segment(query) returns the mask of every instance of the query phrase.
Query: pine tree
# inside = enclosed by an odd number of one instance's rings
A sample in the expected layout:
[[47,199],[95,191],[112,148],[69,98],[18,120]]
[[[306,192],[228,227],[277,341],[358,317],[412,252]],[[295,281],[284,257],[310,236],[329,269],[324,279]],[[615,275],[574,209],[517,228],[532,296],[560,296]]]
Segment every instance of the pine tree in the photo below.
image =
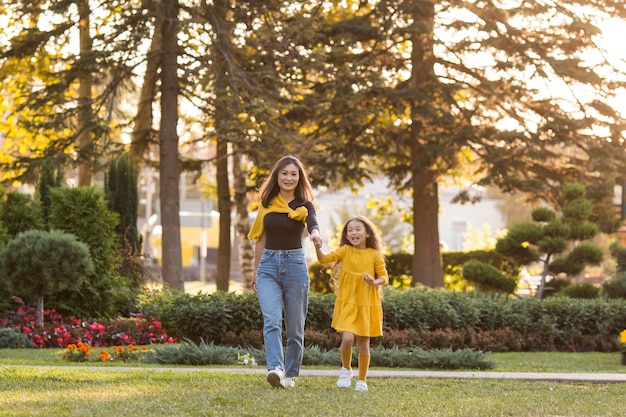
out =
[[582,272],[587,265],[597,265],[602,261],[603,255],[601,249],[589,241],[598,233],[599,227],[588,220],[592,212],[592,203],[585,197],[586,189],[581,183],[573,182],[565,185],[560,196],[560,216],[553,210],[547,207],[537,207],[532,212],[532,222],[523,222],[512,226],[504,237],[498,240],[496,244],[496,251],[505,256],[512,258],[520,265],[529,265],[538,261],[542,266],[541,282],[537,292],[537,298],[542,299],[546,286],[546,280],[549,274],[557,275],[562,274],[568,277],[572,277]]

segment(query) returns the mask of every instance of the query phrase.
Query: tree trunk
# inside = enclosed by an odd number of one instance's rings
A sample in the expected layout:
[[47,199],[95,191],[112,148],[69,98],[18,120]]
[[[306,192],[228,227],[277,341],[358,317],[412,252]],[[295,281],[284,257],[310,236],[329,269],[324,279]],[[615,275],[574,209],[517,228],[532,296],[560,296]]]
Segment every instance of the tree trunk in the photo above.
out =
[[234,187],[236,211],[236,219],[235,228],[239,241],[239,250],[244,289],[252,290],[252,283],[254,276],[253,264],[254,254],[254,248],[251,242],[247,237],[250,229],[250,223],[248,209],[248,205],[246,181],[246,173],[242,170],[241,163],[241,154],[235,149],[233,153],[233,165]]
[[162,272],[163,284],[173,289],[184,291],[184,283],[182,273],[182,255],[180,230],[179,172],[178,137],[177,133],[178,111],[177,100],[178,96],[177,55],[177,40],[178,4],[177,0],[163,0],[161,4],[164,21],[162,28],[163,49],[161,79],[161,112],[160,135],[160,197],[162,236]]
[[413,172],[413,208],[414,230],[414,247],[412,287],[420,283],[430,287],[444,287],[438,229],[438,219],[439,213],[438,190],[436,178],[431,172],[419,169]]
[[412,70],[410,82],[411,89],[416,98],[411,104],[411,122],[410,133],[411,155],[411,167],[413,195],[414,249],[412,287],[420,283],[430,287],[444,287],[438,228],[439,208],[437,179],[438,179],[436,159],[424,153],[429,144],[430,131],[438,129],[427,124],[428,116],[423,116],[432,105],[431,97],[436,86],[437,82],[434,72],[433,36],[434,26],[434,2],[415,2],[415,20],[413,25],[415,30],[411,39],[412,49],[411,54]]
[[216,33],[211,52],[213,60],[213,72],[215,79],[215,114],[216,146],[216,170],[218,209],[220,214],[219,223],[219,239],[217,257],[216,287],[218,291],[228,291],[230,276],[231,250],[231,201],[228,170],[228,140],[229,132],[228,128],[229,120],[232,116],[230,109],[230,103],[232,92],[229,88],[229,76],[226,55],[230,50],[229,43],[231,39],[226,18],[229,6],[224,0],[214,2],[214,18],[213,22]]
[[152,106],[156,93],[158,70],[160,66],[162,42],[162,32],[160,29],[163,24],[162,19],[157,19],[156,24],[157,29],[154,32],[150,48],[147,57],[146,71],[143,78],[143,84],[141,89],[137,112],[134,121],[134,129],[132,133],[131,146],[131,154],[134,166],[138,167],[149,146],[152,130],[152,123],[153,119]]
[[43,296],[39,296],[37,299],[37,323],[38,327],[43,327],[44,323],[44,300]]
[[[226,139],[219,137],[219,129],[217,129],[218,134],[216,155],[217,159],[217,182],[219,221],[219,238],[217,258],[217,267],[216,286],[217,290],[227,292],[229,288],[231,253],[231,237],[230,233],[231,223],[231,208],[229,184],[228,173],[228,156],[227,152],[228,146]],[[216,109],[216,117],[218,112]]]
[[537,291],[536,298],[538,300],[542,300],[546,285],[546,281],[549,271],[550,257],[551,259],[550,255],[546,255],[546,257],[544,261],[543,262],[543,268],[541,276],[541,279],[539,287]]
[[[79,130],[77,140],[81,155],[81,161],[78,167],[78,171],[77,186],[90,186],[92,181],[94,152],[93,145],[93,137],[91,129],[92,119],[92,78],[91,73],[87,70],[83,70],[79,76],[78,99],[78,108]],[[79,0],[78,5],[80,20],[79,31],[80,61],[91,60],[92,46],[92,39],[90,33],[90,13],[89,2],[86,0]]]

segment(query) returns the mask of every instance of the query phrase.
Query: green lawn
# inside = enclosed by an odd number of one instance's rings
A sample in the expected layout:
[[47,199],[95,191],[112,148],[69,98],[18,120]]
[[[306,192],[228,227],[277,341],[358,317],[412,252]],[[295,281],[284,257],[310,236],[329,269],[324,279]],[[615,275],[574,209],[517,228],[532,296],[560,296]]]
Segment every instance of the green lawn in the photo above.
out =
[[[106,368],[125,366],[118,363],[97,365],[96,361],[84,364],[68,363],[61,360],[63,350],[0,349],[0,416],[134,416],[385,416],[459,416],[467,417],[522,416],[526,417],[559,416],[624,416],[623,400],[626,396],[626,383],[613,384],[494,380],[387,378],[372,378],[368,380],[370,391],[363,393],[335,388],[335,377],[301,377],[295,389],[285,390],[274,389],[266,382],[263,374],[233,374],[218,372],[178,372],[134,363],[122,370]],[[488,372],[626,372],[617,353],[500,353],[489,355],[498,365]],[[24,365],[45,365],[44,369]]]

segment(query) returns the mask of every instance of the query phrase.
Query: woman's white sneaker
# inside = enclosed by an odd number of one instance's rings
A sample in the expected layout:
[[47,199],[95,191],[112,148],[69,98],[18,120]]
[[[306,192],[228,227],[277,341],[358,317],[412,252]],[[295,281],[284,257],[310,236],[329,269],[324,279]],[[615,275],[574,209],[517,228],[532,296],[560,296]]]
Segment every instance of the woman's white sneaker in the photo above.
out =
[[273,387],[278,388],[283,388],[285,387],[284,382],[285,378],[284,377],[284,373],[281,368],[276,368],[269,371],[267,376],[267,380]]
[[282,384],[284,388],[291,388],[295,387],[296,384],[295,377],[287,377],[283,379]]

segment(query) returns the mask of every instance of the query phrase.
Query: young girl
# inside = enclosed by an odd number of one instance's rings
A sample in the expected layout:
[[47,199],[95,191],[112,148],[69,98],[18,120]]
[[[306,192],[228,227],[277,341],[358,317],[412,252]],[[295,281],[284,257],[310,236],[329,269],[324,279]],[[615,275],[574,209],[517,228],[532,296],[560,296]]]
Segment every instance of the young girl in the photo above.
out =
[[[318,261],[322,264],[337,262],[333,271],[339,271],[339,276],[336,284],[337,294],[331,326],[343,334],[340,349],[342,365],[337,383],[339,388],[347,388],[351,386],[352,371],[351,367],[352,349],[355,336],[357,337],[358,357],[358,380],[355,387],[356,391],[367,391],[366,378],[370,362],[370,337],[382,337],[382,306],[379,286],[386,284],[388,280],[384,257],[381,252],[381,241],[372,222],[365,217],[359,216],[351,219],[344,225],[339,248],[327,254],[321,251],[321,239],[314,241]],[[333,272],[333,280],[337,278]]]

